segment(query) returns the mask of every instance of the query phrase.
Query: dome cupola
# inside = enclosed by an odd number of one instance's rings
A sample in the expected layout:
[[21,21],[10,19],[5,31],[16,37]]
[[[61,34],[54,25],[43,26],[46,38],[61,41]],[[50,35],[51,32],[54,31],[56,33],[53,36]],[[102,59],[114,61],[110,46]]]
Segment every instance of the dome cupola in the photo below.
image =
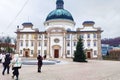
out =
[[74,21],[74,20],[70,12],[64,9],[64,1],[62,0],[57,0],[56,3],[56,9],[49,13],[46,19],[46,21],[50,20],[59,19],[65,19],[69,20]]

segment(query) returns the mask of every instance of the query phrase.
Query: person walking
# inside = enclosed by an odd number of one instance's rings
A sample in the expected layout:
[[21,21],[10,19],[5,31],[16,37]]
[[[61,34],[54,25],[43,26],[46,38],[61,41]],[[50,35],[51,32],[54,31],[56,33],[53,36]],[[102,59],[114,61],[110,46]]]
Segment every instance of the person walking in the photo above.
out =
[[38,61],[38,72],[40,73],[41,72],[41,68],[43,63],[42,62],[43,59],[42,59],[41,55],[38,55],[37,59]]
[[5,58],[3,64],[3,70],[2,74],[3,76],[7,68],[7,74],[9,74],[10,63],[12,58],[11,57],[9,53],[8,52],[5,56]]
[[3,56],[1,52],[0,54],[0,64],[2,61],[2,56]]
[[12,61],[11,61],[13,73],[12,79],[13,78],[14,80],[14,76],[16,76],[16,80],[18,80],[19,76],[19,69],[21,68],[22,64],[21,57],[20,59],[19,54],[15,54],[13,57]]

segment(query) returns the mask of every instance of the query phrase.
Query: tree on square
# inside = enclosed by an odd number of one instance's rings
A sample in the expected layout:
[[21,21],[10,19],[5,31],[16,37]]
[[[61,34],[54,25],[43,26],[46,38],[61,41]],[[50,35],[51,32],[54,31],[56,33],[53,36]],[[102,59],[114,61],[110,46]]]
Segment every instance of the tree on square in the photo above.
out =
[[86,56],[84,51],[82,39],[83,38],[79,37],[78,40],[76,48],[76,52],[75,50],[74,55],[73,61],[78,62],[88,62],[86,60]]

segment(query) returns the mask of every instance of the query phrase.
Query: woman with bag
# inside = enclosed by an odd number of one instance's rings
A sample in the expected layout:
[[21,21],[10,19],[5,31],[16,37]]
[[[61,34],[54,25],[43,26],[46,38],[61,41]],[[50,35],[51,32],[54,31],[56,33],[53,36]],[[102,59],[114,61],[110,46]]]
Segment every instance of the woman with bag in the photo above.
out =
[[2,61],[2,56],[3,56],[1,52],[0,54],[0,64]]
[[22,65],[21,58],[20,59],[19,54],[15,54],[13,57],[12,62],[11,60],[12,66],[13,74],[12,78],[14,78],[14,76],[16,76],[16,80],[18,80],[19,74],[19,69],[20,69]]

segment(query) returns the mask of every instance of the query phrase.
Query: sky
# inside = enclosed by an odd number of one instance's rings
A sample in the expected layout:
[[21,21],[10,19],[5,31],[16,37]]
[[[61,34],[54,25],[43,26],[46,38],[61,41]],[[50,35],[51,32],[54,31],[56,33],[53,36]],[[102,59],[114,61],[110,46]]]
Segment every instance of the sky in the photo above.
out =
[[[120,4],[119,6],[120,0],[64,0],[64,9],[68,10],[72,15],[76,24],[75,27],[76,28],[81,28],[83,27],[82,24],[84,21],[94,21],[95,23],[94,27],[101,27],[102,31],[103,29],[102,35],[101,33],[102,38],[111,38],[120,37]],[[52,10],[56,9],[56,0],[0,0],[0,35],[16,36],[16,34],[15,34],[18,24],[22,29],[22,25],[21,24],[25,22],[32,22],[34,26],[34,28],[39,28],[40,32],[42,30],[44,30],[44,22],[47,16]]]

